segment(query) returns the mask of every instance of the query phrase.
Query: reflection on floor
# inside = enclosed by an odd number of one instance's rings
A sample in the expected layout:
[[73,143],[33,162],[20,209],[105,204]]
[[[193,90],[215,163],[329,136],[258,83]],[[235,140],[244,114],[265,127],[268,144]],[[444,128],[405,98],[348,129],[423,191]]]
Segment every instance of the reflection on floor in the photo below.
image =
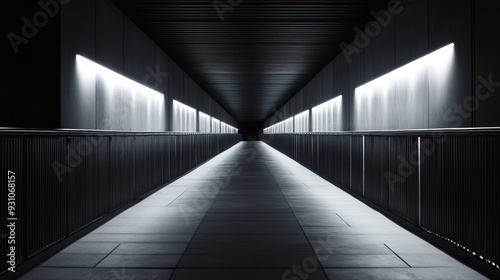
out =
[[290,159],[261,142],[242,142],[169,185],[68,247],[27,274],[23,279],[108,279],[124,280],[159,279],[349,279],[485,279],[481,275],[458,262],[444,253],[398,226],[383,216]]

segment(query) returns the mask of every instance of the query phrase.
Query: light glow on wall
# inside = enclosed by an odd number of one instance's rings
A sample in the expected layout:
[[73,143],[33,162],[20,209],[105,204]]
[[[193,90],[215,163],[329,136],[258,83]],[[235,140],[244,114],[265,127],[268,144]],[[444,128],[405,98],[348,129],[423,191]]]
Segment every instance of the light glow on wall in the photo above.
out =
[[336,97],[313,108],[312,109],[311,118],[312,132],[325,132],[342,131],[342,95]]
[[270,126],[270,127],[263,129],[263,133],[266,134],[275,134],[282,133],[284,132],[280,131],[280,125],[284,122],[282,122],[275,124]]
[[238,130],[234,127],[223,122],[218,120],[218,119],[210,117],[210,116],[202,112],[199,112],[199,132],[202,133],[214,133],[233,134],[237,134]]
[[294,127],[294,119],[292,116],[284,121],[282,121],[265,129],[262,131],[266,134],[276,134],[289,133],[293,133]]
[[300,133],[309,132],[309,110],[307,110],[303,112],[294,116],[294,132],[296,133]]
[[108,130],[149,131],[166,131],[166,119],[165,100],[164,95],[92,61],[80,55],[76,55],[76,73],[77,83],[75,95],[83,101],[79,103],[80,108],[71,114],[85,114],[89,116],[67,116],[68,119],[83,119],[93,117],[95,126],[86,128]]
[[223,122],[221,122],[221,133],[230,134],[237,134],[237,129]]
[[202,133],[210,133],[211,131],[211,117],[208,115],[200,111],[199,114],[199,132]]
[[284,133],[293,133],[294,131],[294,120],[292,116],[284,121]]
[[263,129],[263,133],[266,134],[273,134],[277,133],[275,127],[276,129],[276,125],[276,124]]
[[432,108],[441,108],[446,105],[446,98],[453,93],[449,90],[451,81],[454,57],[454,44],[452,43],[378,78],[355,89],[355,97],[353,130],[381,130],[404,129],[419,129],[428,128],[428,111],[430,107],[429,96],[433,101]]
[[197,132],[197,111],[194,109],[186,105],[175,100],[173,100],[173,117],[172,130],[176,132]]
[[220,120],[217,119],[212,117],[212,119],[211,124],[212,122],[211,128],[211,132],[214,133],[221,133],[221,124]]

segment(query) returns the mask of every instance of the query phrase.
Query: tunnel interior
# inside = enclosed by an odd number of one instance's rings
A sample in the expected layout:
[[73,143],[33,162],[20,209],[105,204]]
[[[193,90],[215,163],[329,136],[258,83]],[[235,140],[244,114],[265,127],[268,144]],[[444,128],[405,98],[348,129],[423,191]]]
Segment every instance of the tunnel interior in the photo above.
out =
[[152,279],[237,278],[247,274],[249,279],[377,279],[381,273],[390,278],[432,279],[436,277],[463,279],[498,278],[500,259],[500,202],[498,170],[500,164],[499,69],[500,30],[497,18],[500,2],[464,0],[290,1],[264,0],[213,1],[60,0],[20,1],[5,4],[2,48],[3,92],[0,104],[0,165],[7,187],[1,190],[3,231],[1,237],[0,279],[123,279],[148,277]]

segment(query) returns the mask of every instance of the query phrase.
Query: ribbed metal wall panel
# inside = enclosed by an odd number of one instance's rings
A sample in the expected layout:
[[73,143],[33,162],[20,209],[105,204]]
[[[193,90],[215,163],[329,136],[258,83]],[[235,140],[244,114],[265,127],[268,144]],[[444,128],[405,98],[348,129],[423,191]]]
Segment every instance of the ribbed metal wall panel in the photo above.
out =
[[[0,138],[1,161],[0,167],[7,181],[7,169],[16,172],[16,216],[18,220],[16,224],[16,256],[17,266],[29,258],[37,254],[100,218],[129,203],[135,199],[181,175],[240,141],[242,136],[234,134],[176,134],[166,133],[146,134],[118,133],[105,135],[101,133],[27,132],[2,131]],[[0,212],[3,228],[6,229],[7,213],[7,187],[0,190],[3,207]],[[5,253],[1,258],[1,274],[5,273],[7,269]],[[1,242],[2,251],[7,252],[6,242]],[[2,239],[7,236],[2,229]]]
[[111,137],[95,137],[98,139],[98,143],[95,148],[96,159],[95,163],[96,173],[96,187],[102,195],[102,197],[94,197],[93,199],[99,202],[98,213],[104,213],[106,214],[111,212],[110,198],[111,184],[111,177],[110,173],[111,163],[110,159],[111,149]]
[[[26,139],[26,186],[21,186],[26,188],[25,198],[18,199],[26,199],[26,214],[23,221],[26,225],[27,247],[27,257],[31,257],[55,243],[63,239],[68,233],[68,204],[67,197],[68,189],[67,180],[60,181],[57,176],[52,167],[54,162],[65,164],[68,154],[65,150],[66,142],[66,138],[56,137],[49,138],[34,138]],[[65,179],[73,174],[68,172]],[[18,238],[22,236],[19,231],[17,233]]]
[[163,158],[168,155],[168,151],[164,150],[163,147],[162,143],[163,137],[151,137],[150,135],[150,137],[154,144],[153,149],[151,152],[154,153],[152,155],[154,163],[153,171],[152,171],[154,179],[152,183],[153,186],[158,186],[162,184],[163,183],[168,181],[168,177],[163,173],[165,173],[165,169],[163,167]]
[[[336,179],[332,171],[337,168],[334,167],[337,166],[338,158],[334,153],[334,149],[332,144],[327,137],[323,137],[319,136],[318,139],[318,150],[322,150],[322,153],[318,155],[318,160],[319,164],[317,167],[318,172],[322,175],[329,178]],[[328,165],[332,165],[331,167]],[[330,160],[330,162],[327,161]]]
[[349,188],[351,188],[351,137],[346,135],[345,136],[341,136],[342,142],[341,140],[341,145],[336,148],[340,149],[340,153],[342,156],[342,175],[341,179],[340,184]]
[[358,194],[363,195],[364,173],[363,159],[364,155],[363,154],[364,140],[363,136],[351,136],[351,187],[352,191]]
[[388,208],[388,201],[389,191],[388,184],[384,176],[385,172],[389,170],[389,141],[388,137],[381,137],[376,136],[372,137],[365,137],[365,180],[364,178],[365,189],[364,194],[367,199],[386,209]]
[[162,178],[162,182],[167,182],[171,180],[170,169],[170,157],[171,153],[170,146],[171,137],[165,136],[160,136],[158,137],[161,153],[162,153],[161,164]]
[[484,192],[483,196],[484,200],[484,217],[486,218],[484,222],[484,236],[483,247],[484,256],[491,256],[491,261],[495,262],[498,268],[500,260],[500,191],[500,137],[490,137],[486,139],[482,139],[480,144],[477,147],[478,154],[486,154],[487,156],[480,161],[481,167],[477,166],[478,170],[484,170],[483,177],[484,175],[483,181],[478,181],[484,184]]
[[[0,195],[2,208],[0,212],[1,222],[2,227],[0,231],[1,235],[0,247],[2,251],[1,262],[0,267],[1,271],[6,271],[8,266],[6,261],[4,261],[9,250],[10,246],[7,241],[10,233],[7,227],[9,215],[7,209],[8,192],[7,183],[8,171],[15,172],[15,218],[17,218],[16,225],[16,233],[26,231],[26,225],[20,221],[25,221],[26,213],[26,203],[25,199],[26,191],[26,170],[24,166],[26,163],[26,152],[25,148],[26,140],[22,138],[0,138],[0,168],[2,176],[2,185],[6,187],[0,188]],[[27,259],[27,252],[26,239],[16,235],[16,261],[19,262]]]
[[422,165],[422,227],[436,235],[451,241],[458,246],[468,249],[489,261],[497,264],[500,260],[499,231],[500,218],[499,193],[500,179],[499,181],[500,159],[499,154],[500,142],[500,137],[449,136],[442,144],[431,138],[422,139],[434,144],[435,150],[427,156]]
[[110,210],[113,211],[133,200],[134,196],[135,168],[135,149],[134,144],[135,140],[133,136],[127,136],[123,137],[113,137],[111,141],[110,150],[110,175],[111,179],[110,190]]
[[418,137],[402,137],[390,137],[390,165],[389,169],[384,175],[389,187],[389,203],[388,201],[389,210],[414,224],[418,224],[419,206],[419,173],[418,158],[419,152]]
[[106,188],[100,188],[105,184],[97,184],[104,178],[97,176],[103,174],[103,171],[107,173],[109,165],[100,167],[105,169],[99,172],[98,163],[100,151],[98,145],[107,140],[106,138],[90,137],[75,137],[66,139],[66,150],[67,164],[71,169],[65,178],[65,182],[68,189],[67,195],[68,205],[68,230],[70,234],[78,230],[82,227],[107,214],[108,210],[106,204],[108,203],[104,199],[107,195]]
[[[276,134],[268,137],[266,143],[343,188],[349,189],[406,220],[464,249],[474,253],[495,266],[500,263],[500,175],[500,133],[450,132],[422,132],[400,133],[361,133],[303,134]],[[350,173],[350,181],[344,178]]]
[[137,196],[142,193],[146,191],[147,187],[150,186],[153,180],[151,177],[150,171],[152,170],[153,160],[150,156],[149,151],[152,148],[149,137],[137,137],[134,139],[135,143],[135,176],[133,196]]
[[350,186],[350,137],[348,136],[330,137],[326,135],[317,135],[318,143],[317,152],[318,160],[318,166],[314,169],[319,171],[319,173],[325,177],[329,178],[334,182],[347,186]]

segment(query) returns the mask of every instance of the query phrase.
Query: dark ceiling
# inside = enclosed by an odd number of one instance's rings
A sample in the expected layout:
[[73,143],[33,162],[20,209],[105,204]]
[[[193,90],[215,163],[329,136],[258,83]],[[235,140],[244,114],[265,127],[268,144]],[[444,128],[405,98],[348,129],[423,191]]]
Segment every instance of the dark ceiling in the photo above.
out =
[[201,1],[181,0],[177,1],[161,0],[113,0],[116,4],[168,54],[187,73],[222,106],[240,122],[254,122],[263,121],[272,115],[274,108],[278,109],[305,85],[341,51],[339,43],[352,41],[355,34],[354,26],[362,26],[371,19],[370,11],[386,8],[387,0],[343,1],[312,1],[242,0]]

